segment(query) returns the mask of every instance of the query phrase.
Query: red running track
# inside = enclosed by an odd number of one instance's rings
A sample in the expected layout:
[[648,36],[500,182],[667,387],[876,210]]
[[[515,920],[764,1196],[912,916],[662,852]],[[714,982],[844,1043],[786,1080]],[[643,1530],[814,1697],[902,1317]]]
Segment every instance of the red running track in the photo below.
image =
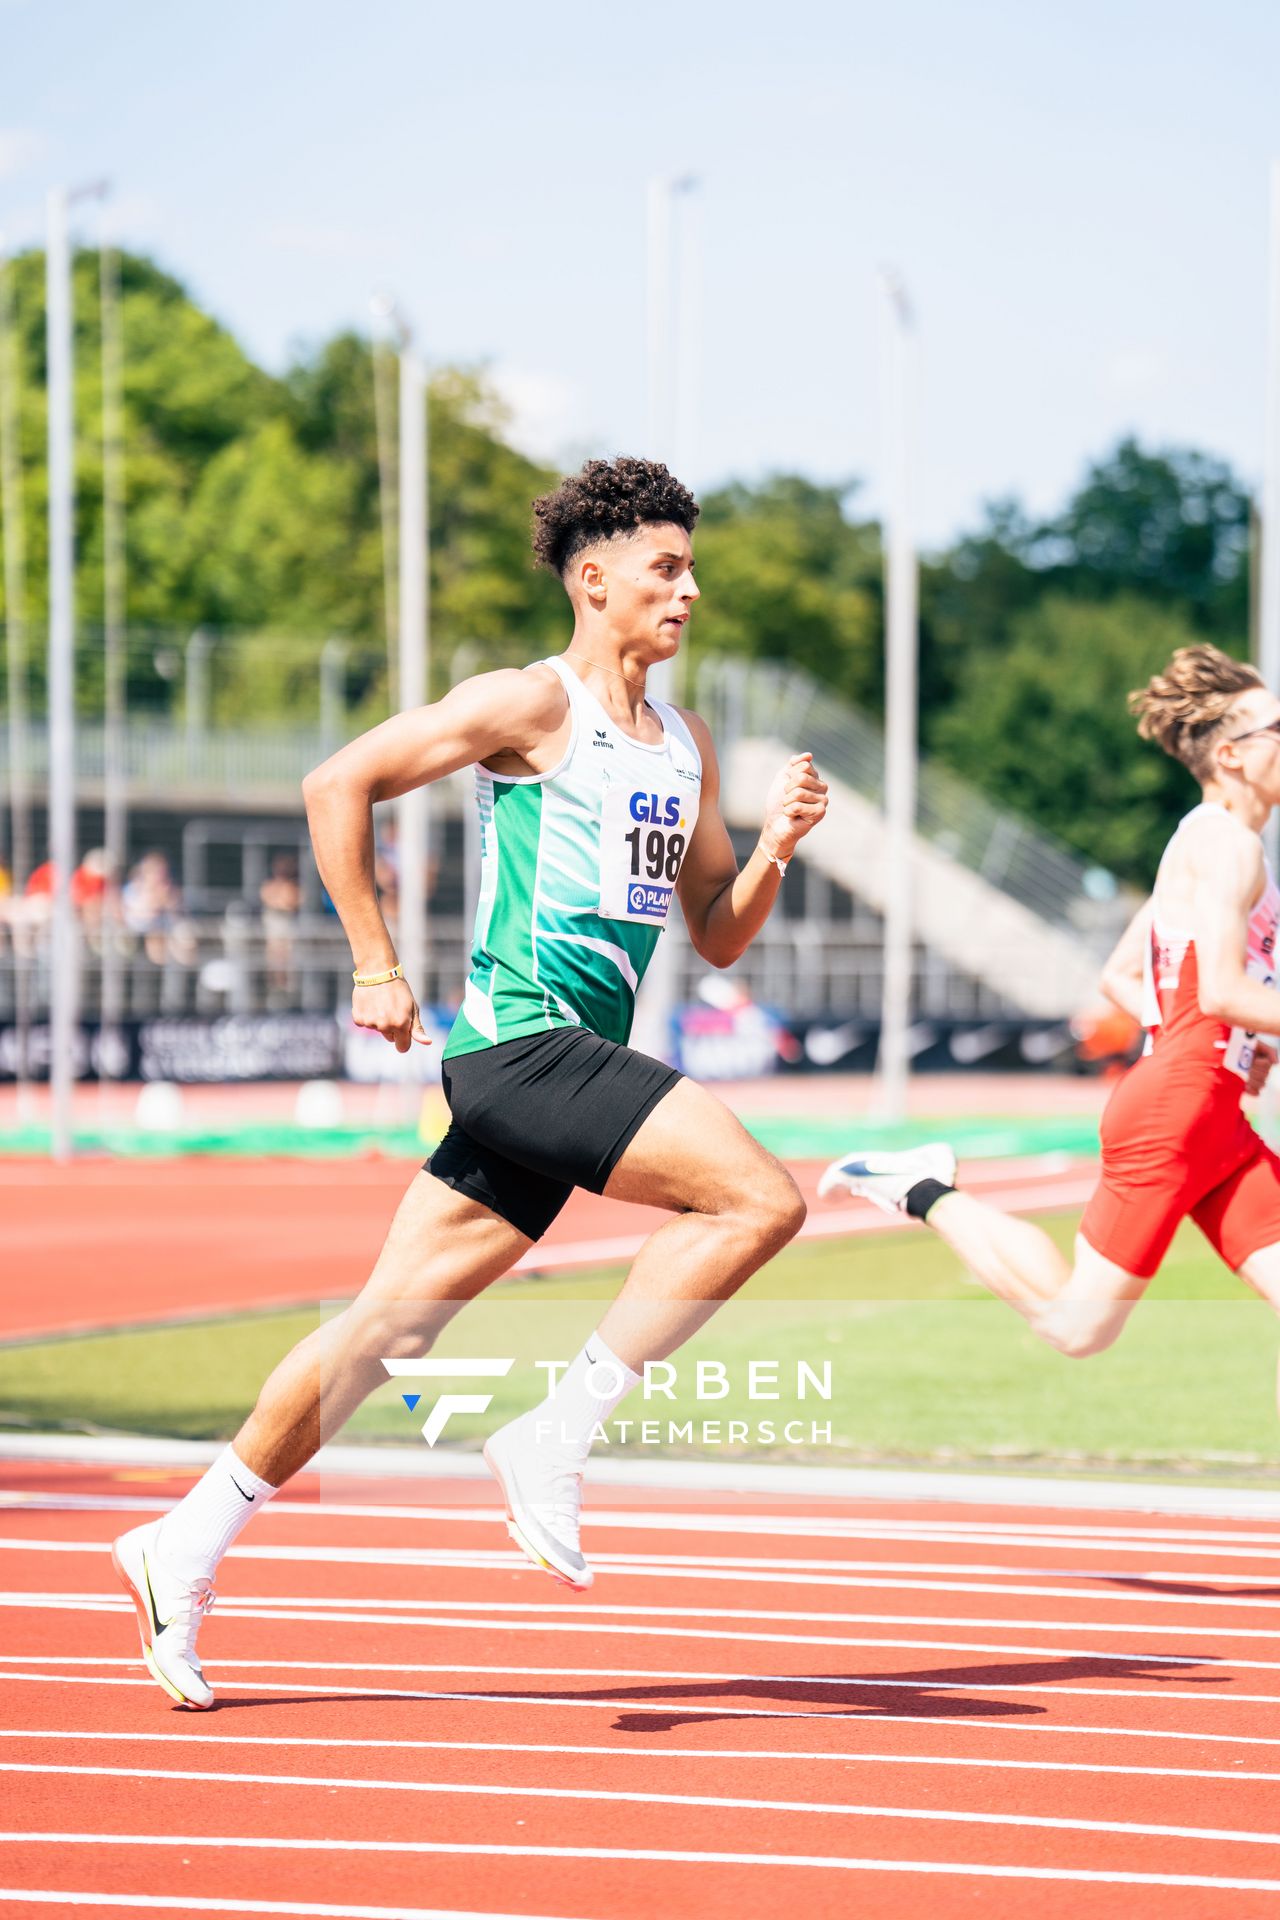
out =
[[[0,1160],[0,1199],[5,1267],[13,1282],[0,1290],[0,1340],[348,1299],[369,1273],[394,1210],[417,1165],[374,1158],[329,1163],[190,1158],[170,1161],[91,1161],[58,1168],[44,1162]],[[540,1246],[520,1264],[524,1271],[559,1271],[626,1260],[665,1214],[577,1190]],[[1092,1162],[976,1162],[962,1171],[967,1187],[1012,1210],[1082,1206],[1093,1185]],[[802,1238],[894,1230],[899,1225],[863,1201],[837,1206],[815,1200],[821,1162],[792,1166],[812,1207]]]
[[12,1475],[0,1519],[0,1780],[0,1915],[94,1907],[122,1912],[542,1916],[547,1920],[772,1919],[784,1905],[815,1920],[888,1920],[926,1908],[934,1920],[994,1912],[1024,1920],[1272,1920],[1280,1897],[1279,1524],[937,1503],[902,1505],[600,1490],[585,1537],[600,1570],[595,1590],[575,1600],[509,1551],[492,1501],[474,1484],[303,1479],[263,1512],[227,1562],[201,1645],[220,1705],[203,1717],[175,1711],[139,1667],[131,1608],[111,1585],[105,1550],[112,1533],[161,1508],[185,1483],[148,1472],[29,1466]]

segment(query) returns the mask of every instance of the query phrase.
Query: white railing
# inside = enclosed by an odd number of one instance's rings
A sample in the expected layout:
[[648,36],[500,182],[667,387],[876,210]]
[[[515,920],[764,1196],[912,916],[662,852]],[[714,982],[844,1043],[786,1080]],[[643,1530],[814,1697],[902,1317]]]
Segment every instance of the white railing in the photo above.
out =
[[[1053,838],[994,805],[969,784],[927,759],[919,768],[917,832],[934,846],[1052,924],[1092,938],[1122,923],[1131,903],[1112,875],[1078,857]],[[793,750],[812,749],[820,766],[878,805],[883,801],[884,747],[882,731],[865,715],[798,670],[724,656],[708,656],[697,667],[695,704],[725,748],[743,738],[774,738]]]

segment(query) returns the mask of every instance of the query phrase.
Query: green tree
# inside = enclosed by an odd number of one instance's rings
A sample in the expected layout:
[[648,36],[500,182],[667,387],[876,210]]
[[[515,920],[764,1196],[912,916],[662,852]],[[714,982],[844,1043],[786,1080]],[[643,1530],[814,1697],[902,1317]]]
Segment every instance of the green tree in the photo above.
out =
[[878,531],[872,523],[852,519],[846,511],[853,487],[817,484],[795,475],[776,475],[755,486],[735,484],[706,496],[695,536],[698,578],[707,598],[692,622],[692,645],[699,650],[735,652],[797,665],[856,701],[875,707],[882,697],[882,590]]
[[1196,791],[1188,773],[1154,747],[1138,740],[1125,695],[1161,667],[1175,649],[1199,637],[1182,614],[1130,596],[1092,603],[1053,593],[1014,619],[1010,646],[976,656],[964,690],[936,723],[937,747],[952,767],[1013,811],[1040,823],[1080,853],[1141,886],[1150,887],[1161,850],[1179,814],[1195,803]]
[[1247,611],[1250,501],[1225,462],[1184,447],[1149,453],[1128,437],[1104,460],[1092,466],[1062,515],[1043,529],[1039,542],[1054,582],[1089,598],[1136,591],[1164,603],[1181,606],[1193,623],[1207,631],[1236,630],[1242,637]]

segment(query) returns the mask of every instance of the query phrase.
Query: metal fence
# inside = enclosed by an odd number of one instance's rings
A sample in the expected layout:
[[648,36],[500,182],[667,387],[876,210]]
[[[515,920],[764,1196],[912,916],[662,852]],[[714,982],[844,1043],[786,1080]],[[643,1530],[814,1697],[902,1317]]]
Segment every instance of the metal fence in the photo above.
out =
[[[919,767],[917,831],[933,845],[1054,925],[1087,935],[1125,915],[1126,903],[1117,881],[1105,870],[1085,862],[1053,838],[994,805],[969,784],[926,759]],[[696,669],[696,705],[726,748],[739,738],[776,738],[794,749],[811,748],[822,769],[881,806],[883,802],[885,762],[883,733],[871,720],[819,683],[797,670],[723,656],[708,656]]]

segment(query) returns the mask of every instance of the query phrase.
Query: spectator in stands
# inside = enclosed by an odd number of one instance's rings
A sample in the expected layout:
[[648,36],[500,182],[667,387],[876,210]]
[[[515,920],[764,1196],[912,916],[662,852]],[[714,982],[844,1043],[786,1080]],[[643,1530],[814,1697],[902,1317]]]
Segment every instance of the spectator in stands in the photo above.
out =
[[[91,938],[99,934],[102,926],[110,869],[110,859],[105,849],[98,848],[88,851],[72,874],[70,889],[71,902],[77,917]],[[52,860],[44,860],[32,870],[24,889],[21,903],[13,902],[10,918],[16,928],[20,926],[34,938],[38,937],[52,916],[57,870]]]
[[125,926],[141,939],[144,951],[153,964],[162,965],[171,960],[183,965],[190,965],[195,957],[195,936],[191,923],[182,917],[182,897],[163,851],[153,850],[143,855],[135,864],[121,892],[121,900]]
[[272,856],[270,873],[259,888],[269,987],[274,991],[287,994],[291,988],[294,944],[302,898],[297,855],[282,851]]

